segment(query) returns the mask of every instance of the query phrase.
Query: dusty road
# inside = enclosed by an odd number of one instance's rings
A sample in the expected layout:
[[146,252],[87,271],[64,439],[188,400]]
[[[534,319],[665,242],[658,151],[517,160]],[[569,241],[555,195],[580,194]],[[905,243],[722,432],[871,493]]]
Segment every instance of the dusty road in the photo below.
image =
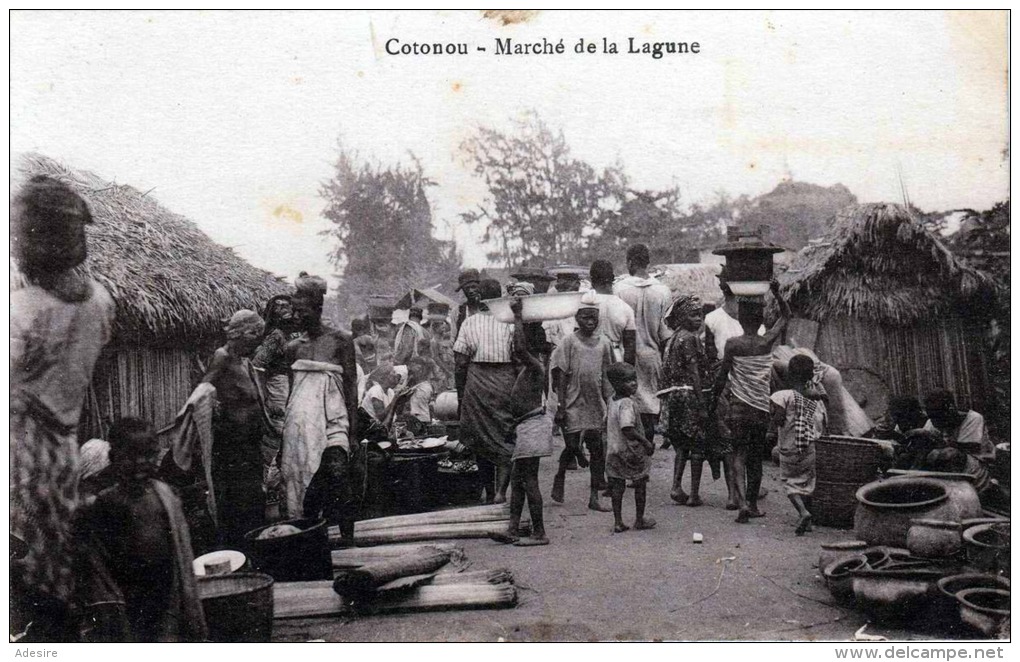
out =
[[[461,541],[473,568],[510,568],[519,587],[519,605],[512,609],[388,615],[351,619],[313,619],[275,622],[274,641],[498,641],[687,640],[848,640],[867,620],[864,615],[835,606],[815,567],[820,543],[850,538],[850,532],[818,527],[801,539],[794,536],[795,516],[778,480],[778,468],[767,463],[765,485],[770,493],[761,503],[768,516],[743,526],[733,523],[734,513],[725,510],[725,481],[712,481],[706,466],[705,505],[694,509],[674,504],[668,498],[673,452],[657,448],[649,491],[649,514],[659,522],[655,530],[612,534],[612,514],[587,511],[587,471],[568,471],[566,503],[557,505],[548,498],[555,466],[552,459],[543,460],[542,481],[550,546],[520,549],[485,540]],[[901,639],[925,636],[873,626],[867,632]],[[629,489],[625,499],[625,522],[633,521],[633,496]],[[692,544],[693,532],[703,533],[704,544]]]

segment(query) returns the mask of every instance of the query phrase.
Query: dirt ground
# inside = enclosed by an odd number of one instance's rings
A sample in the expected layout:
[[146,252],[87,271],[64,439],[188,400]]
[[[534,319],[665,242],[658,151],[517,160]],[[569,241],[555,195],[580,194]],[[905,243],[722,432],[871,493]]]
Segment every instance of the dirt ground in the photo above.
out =
[[[515,576],[520,598],[516,608],[389,615],[349,619],[327,618],[275,622],[274,641],[318,640],[359,642],[464,641],[747,640],[848,640],[867,620],[866,616],[834,605],[816,567],[820,543],[849,539],[851,532],[818,527],[802,538],[794,537],[795,513],[783,493],[776,466],[766,463],[764,484],[770,493],[760,504],[767,516],[745,525],[734,524],[734,513],[724,510],[726,492],[723,479],[713,482],[706,466],[703,494],[705,505],[695,508],[676,505],[668,498],[674,451],[656,449],[649,491],[648,514],[659,522],[654,530],[612,534],[612,514],[587,511],[588,473],[582,470],[568,472],[565,504],[556,504],[548,496],[556,464],[552,458],[542,461],[541,477],[550,546],[520,549],[486,540],[461,541],[473,569],[509,568]],[[896,639],[927,638],[921,634],[869,625],[866,632]],[[633,522],[633,495],[629,489],[624,502],[625,522]],[[691,542],[695,531],[704,535],[703,545]]]

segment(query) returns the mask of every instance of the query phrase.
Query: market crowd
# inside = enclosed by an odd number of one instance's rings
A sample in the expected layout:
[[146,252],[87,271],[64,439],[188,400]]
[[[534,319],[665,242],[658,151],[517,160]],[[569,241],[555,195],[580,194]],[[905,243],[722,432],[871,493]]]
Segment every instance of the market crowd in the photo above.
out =
[[[260,311],[239,309],[225,322],[224,338],[187,403],[191,431],[207,426],[212,439],[208,473],[215,489],[214,538],[220,548],[243,546],[246,533],[286,518],[325,518],[349,546],[369,487],[373,454],[391,441],[430,434],[437,397],[455,391],[461,456],[476,465],[485,502],[510,502],[511,525],[502,541],[519,546],[546,545],[539,460],[553,455],[555,436],[563,437],[549,496],[558,503],[567,499],[565,476],[576,465],[589,471],[588,508],[613,514],[612,532],[655,528],[646,503],[656,438],[676,453],[669,495],[677,504],[700,507],[705,464],[713,480],[724,477],[736,523],[761,517],[762,465],[771,453],[778,456],[785,492],[798,515],[796,535],[812,530],[810,499],[815,485],[814,443],[824,434],[848,434],[856,406],[835,370],[806,349],[782,344],[791,312],[772,281],[772,307],[761,297],[737,297],[729,290],[725,268],[719,278],[725,300],[717,307],[689,293],[674,292],[649,274],[649,249],[638,243],[626,249],[627,273],[617,275],[610,260],[596,259],[585,274],[522,267],[507,286],[466,268],[457,279],[462,303],[451,311],[412,306],[405,321],[356,318],[348,334],[322,320],[326,281],[302,272],[291,293],[271,298]],[[183,431],[166,446],[149,422],[132,417],[112,422],[107,438],[78,445],[77,426],[94,365],[112,334],[115,307],[108,293],[78,269],[88,255],[84,227],[92,220],[86,202],[58,180],[42,176],[30,180],[11,204],[15,258],[29,285],[11,294],[11,498],[12,594],[28,640],[203,640],[206,634],[194,573],[191,528],[179,482],[196,452]],[[891,465],[973,474],[980,489],[990,488],[985,464],[994,453],[980,413],[957,411],[952,394],[941,390],[924,398],[894,397],[885,425],[871,432],[897,442]],[[563,320],[530,322],[529,307],[551,290],[579,294],[576,314]],[[507,300],[512,318],[498,317],[487,302]],[[635,518],[624,521],[624,495],[632,490]],[[526,505],[531,529],[524,536],[519,525]]]

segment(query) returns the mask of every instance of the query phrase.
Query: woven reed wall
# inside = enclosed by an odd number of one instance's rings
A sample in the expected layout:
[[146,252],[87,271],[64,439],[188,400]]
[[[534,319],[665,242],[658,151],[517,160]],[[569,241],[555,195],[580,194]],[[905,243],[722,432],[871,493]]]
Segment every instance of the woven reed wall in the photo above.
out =
[[110,423],[123,416],[136,416],[150,421],[157,430],[170,424],[187,399],[200,376],[194,350],[142,348],[115,348],[104,353],[94,371],[92,385],[87,396],[82,418],[80,440],[104,436]]
[[981,326],[956,319],[945,319],[932,324],[896,327],[839,317],[827,320],[821,324],[816,349],[819,358],[841,370],[854,369],[868,370],[883,379],[891,395],[916,395],[920,397],[937,388],[947,388],[955,392],[960,408],[972,407],[979,411],[984,407],[987,390],[987,370]]

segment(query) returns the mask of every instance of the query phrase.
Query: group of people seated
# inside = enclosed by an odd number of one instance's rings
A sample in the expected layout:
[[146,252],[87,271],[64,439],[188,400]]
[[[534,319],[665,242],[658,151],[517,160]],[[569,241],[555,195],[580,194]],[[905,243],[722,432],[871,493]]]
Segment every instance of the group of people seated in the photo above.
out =
[[970,475],[982,500],[997,500],[1000,496],[1000,488],[991,478],[989,466],[995,459],[996,449],[989,436],[983,416],[974,410],[963,411],[958,408],[953,393],[945,390],[937,390],[930,393],[921,401],[913,396],[899,396],[890,398],[887,417],[875,428],[874,437],[897,442],[893,465],[896,469],[955,473]]

